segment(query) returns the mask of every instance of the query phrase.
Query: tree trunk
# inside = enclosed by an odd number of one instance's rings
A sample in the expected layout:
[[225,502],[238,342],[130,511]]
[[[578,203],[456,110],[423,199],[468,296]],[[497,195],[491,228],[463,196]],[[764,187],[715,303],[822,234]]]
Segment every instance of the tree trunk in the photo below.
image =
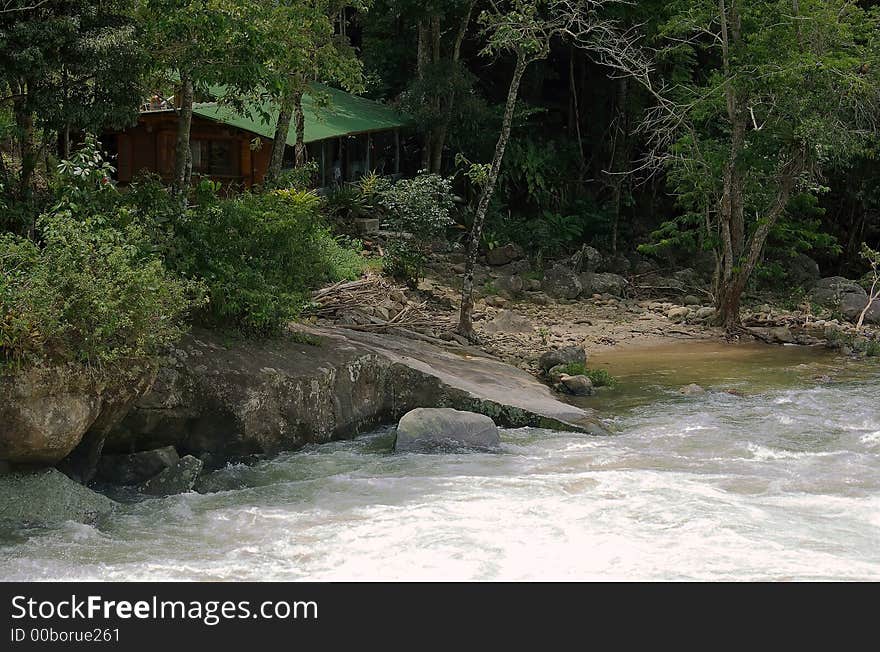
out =
[[177,109],[178,113],[177,138],[176,140],[174,174],[172,186],[172,193],[184,202],[190,185],[192,166],[192,155],[190,141],[193,107],[194,92],[192,79],[188,73],[182,73],[181,78],[181,98]]
[[804,165],[804,154],[800,151],[782,170],[778,178],[778,188],[777,195],[765,218],[759,222],[748,243],[748,251],[738,267],[728,274],[726,270],[719,289],[716,306],[719,324],[729,331],[735,331],[741,327],[740,316],[740,306],[743,293],[755,268],[760,260],[768,236],[773,227],[785,210]]
[[481,192],[470,235],[462,288],[462,295],[459,322],[456,332],[472,340],[474,335],[472,322],[474,278],[474,273],[484,222],[499,174],[506,146],[509,140],[520,83],[528,62],[523,54],[519,54],[509,88],[501,129],[487,179]]
[[[424,79],[428,65],[430,61],[429,40],[429,25],[423,20],[418,23],[417,29],[418,33],[417,56],[417,75],[420,80]],[[427,130],[425,134],[423,142],[422,161],[421,168],[424,170],[430,170],[432,158],[431,148],[432,134],[431,130]]]
[[298,91],[294,96],[294,114],[296,138],[295,145],[295,167],[300,167],[306,164],[306,148],[304,142],[304,114],[302,105],[303,91]]
[[287,138],[294,109],[294,97],[293,93],[289,92],[283,95],[282,99],[275,131],[271,156],[266,175],[266,182],[275,182],[279,178],[282,168]]
[[19,186],[18,190],[20,198],[27,200],[31,195],[33,174],[36,168],[37,160],[37,152],[34,142],[33,116],[27,105],[27,84],[21,84],[13,100],[13,108],[16,125],[19,146],[20,164]]

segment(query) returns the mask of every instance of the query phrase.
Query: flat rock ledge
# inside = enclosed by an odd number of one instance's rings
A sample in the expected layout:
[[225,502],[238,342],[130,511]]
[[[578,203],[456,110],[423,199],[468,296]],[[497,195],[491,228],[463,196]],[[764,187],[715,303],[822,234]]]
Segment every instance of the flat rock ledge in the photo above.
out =
[[559,401],[548,388],[532,376],[469,347],[450,348],[395,335],[364,333],[350,330],[309,328],[303,330],[316,344],[301,344],[302,337],[289,336],[265,342],[230,342],[211,332],[193,332],[175,349],[172,364],[160,369],[155,383],[107,437],[104,453],[130,453],[168,446],[203,459],[210,467],[253,454],[269,454],[356,435],[393,422],[414,408],[445,407],[486,415],[501,427],[539,427],[601,435],[610,433],[591,412]]

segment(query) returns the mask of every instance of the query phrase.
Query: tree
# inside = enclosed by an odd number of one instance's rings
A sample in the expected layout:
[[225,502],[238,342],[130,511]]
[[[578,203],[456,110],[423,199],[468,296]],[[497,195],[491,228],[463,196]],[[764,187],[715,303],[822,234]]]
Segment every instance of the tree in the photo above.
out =
[[[16,187],[18,196],[25,199],[30,195],[33,175],[39,158],[56,135],[62,157],[70,153],[70,131],[98,130],[127,124],[135,114],[141,98],[141,77],[146,59],[132,18],[133,0],[110,0],[103,2],[84,0],[45,0],[41,2],[23,1],[5,3],[0,16],[0,86],[9,90],[5,101],[11,101],[15,126],[13,131],[20,165]],[[41,143],[35,142],[42,133]]]
[[223,99],[234,100],[251,93],[268,79],[266,7],[262,4],[241,0],[140,0],[138,16],[151,50],[155,72],[158,78],[178,85],[179,92],[175,99],[178,121],[172,188],[173,193],[184,201],[190,184],[191,172],[190,137],[194,99],[197,93],[208,95],[217,88],[222,88]]
[[868,263],[871,269],[870,276],[871,286],[868,292],[867,302],[859,317],[856,327],[859,331],[862,328],[867,314],[875,302],[880,301],[880,252],[871,249],[867,244],[863,244],[861,255]]
[[345,7],[366,10],[367,3],[354,0],[285,0],[277,3],[272,11],[269,23],[273,28],[268,38],[274,47],[269,63],[272,79],[270,83],[270,96],[279,106],[272,152],[267,172],[267,182],[276,179],[280,173],[291,121],[295,120],[295,165],[299,167],[305,163],[303,95],[309,88],[309,84],[316,81],[341,83],[347,90],[353,91],[362,89],[361,65],[345,33],[335,34],[336,19],[345,21]]
[[690,78],[676,79],[649,120],[657,158],[668,170],[675,192],[696,215],[704,214],[707,233],[713,237],[720,265],[715,300],[720,324],[731,331],[741,329],[739,313],[742,296],[762,257],[767,239],[777,224],[788,217],[789,201],[800,192],[818,192],[824,166],[850,158],[877,129],[880,87],[877,44],[878,15],[846,0],[703,0],[671,3],[665,33],[673,44],[664,49],[664,57],[690,63]]
[[491,164],[473,167],[470,176],[478,181],[481,189],[470,233],[465,273],[463,278],[461,307],[457,332],[473,340],[472,312],[473,308],[474,271],[486,215],[496,186],[504,155],[510,136],[521,80],[529,64],[547,58],[552,44],[558,38],[588,52],[603,63],[633,71],[640,70],[647,65],[627,34],[619,34],[613,21],[601,19],[599,12],[615,0],[522,0],[498,1],[492,0],[490,9],[481,13],[479,20],[487,42],[482,52],[490,57],[506,53],[513,54],[515,62],[505,104],[501,127]]

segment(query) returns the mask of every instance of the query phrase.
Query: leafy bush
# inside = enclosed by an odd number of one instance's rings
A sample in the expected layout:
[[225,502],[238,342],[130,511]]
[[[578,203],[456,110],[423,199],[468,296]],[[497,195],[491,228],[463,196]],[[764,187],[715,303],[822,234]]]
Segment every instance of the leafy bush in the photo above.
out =
[[209,289],[210,301],[200,315],[208,325],[227,327],[245,333],[268,335],[279,331],[285,323],[296,316],[308,301],[308,291],[323,283],[358,277],[363,268],[363,260],[354,249],[343,246],[334,239],[320,217],[321,199],[311,192],[292,190],[278,190],[263,194],[243,194],[233,199],[204,201],[179,220],[175,227],[173,266],[185,276],[203,278]]
[[119,228],[110,216],[98,214],[84,217],[67,208],[40,217],[38,227],[44,243],[40,248],[33,242],[7,234],[0,241],[0,357],[3,363],[21,363],[42,358],[58,361],[101,363],[152,357],[181,336],[185,329],[185,315],[194,302],[197,289],[195,284],[182,282],[170,275],[159,257],[145,253],[144,232],[135,223]]
[[385,271],[414,288],[423,275],[431,242],[444,233],[446,228],[452,225],[453,195],[450,181],[434,174],[424,174],[411,179],[402,180],[379,192],[379,200],[385,212],[388,225],[398,235],[387,244]]
[[568,363],[563,367],[562,372],[570,376],[583,375],[589,377],[594,387],[614,387],[618,381],[607,370],[601,369],[589,369],[582,363]]

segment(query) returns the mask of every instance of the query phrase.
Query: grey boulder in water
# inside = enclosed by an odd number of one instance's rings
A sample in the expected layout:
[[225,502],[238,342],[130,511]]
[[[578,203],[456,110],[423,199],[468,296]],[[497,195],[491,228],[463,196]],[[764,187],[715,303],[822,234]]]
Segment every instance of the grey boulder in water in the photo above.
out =
[[446,408],[417,408],[405,414],[398,423],[395,445],[395,451],[412,452],[434,452],[459,448],[468,448],[480,450],[494,450],[501,444],[498,429],[491,417],[480,414]]
[[75,482],[56,469],[49,468],[35,473],[14,473],[0,477],[0,524],[19,526],[48,526],[70,521],[93,523],[101,516],[113,510],[116,505],[114,501]]

